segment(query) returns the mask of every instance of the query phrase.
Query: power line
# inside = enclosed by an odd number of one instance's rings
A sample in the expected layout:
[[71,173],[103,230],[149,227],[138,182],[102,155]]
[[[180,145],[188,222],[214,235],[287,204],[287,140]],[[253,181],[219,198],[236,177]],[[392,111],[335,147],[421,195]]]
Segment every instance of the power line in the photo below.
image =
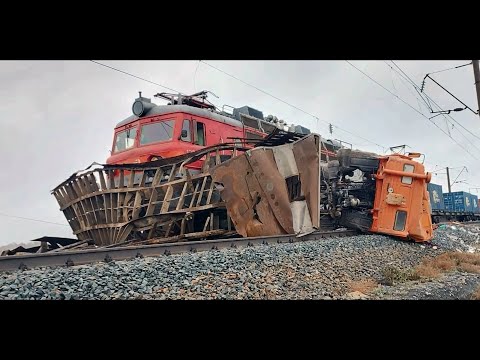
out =
[[[433,111],[430,101],[441,111],[445,111],[439,105],[424,92],[422,93],[419,86],[415,84],[415,83],[394,61],[390,61],[403,73],[401,74],[385,62],[392,69],[400,76],[405,76],[408,81],[412,84],[414,88],[427,105],[431,112]],[[479,137],[466,128],[449,114],[446,115],[462,128],[473,136],[479,139]],[[457,128],[455,128],[473,147],[480,151],[480,149]],[[460,144],[454,140],[450,133],[448,126],[448,120],[444,114],[442,114],[447,123],[447,129],[449,133],[448,136],[453,140],[460,146]],[[423,94],[429,102],[427,103],[421,94]],[[462,145],[461,147],[466,151],[466,150]],[[474,156],[467,151],[472,157]],[[436,124],[432,120],[432,123]],[[454,126],[452,123],[452,129]],[[466,66],[465,64],[461,66]],[[431,120],[431,118],[428,119]]]
[[461,136],[462,134],[462,137],[468,141],[476,150],[480,152],[480,148],[479,148],[469,139],[456,127],[453,127],[453,129],[457,131]]
[[[383,61],[386,65],[398,75],[401,80],[404,80],[410,83],[414,88],[416,92],[420,97],[420,98],[425,104],[429,111],[433,111],[432,107],[429,101],[429,99],[426,93],[422,93],[418,91],[420,89],[406,73],[393,61],[391,61],[403,74],[404,75],[401,74],[389,64],[385,61]],[[417,102],[419,100],[417,96],[411,92],[408,86],[407,87],[407,88],[412,95],[416,98]],[[425,95],[427,99],[424,98]]]
[[[411,88],[407,82],[406,79],[399,75],[398,71],[397,71],[390,65],[385,61],[382,61],[390,68],[391,72],[393,71],[397,75],[401,82],[409,92],[411,95],[415,97],[417,101],[417,105],[419,105],[419,110],[421,110],[421,108],[420,103],[418,98],[415,94],[411,89]],[[424,102],[426,101],[421,97]],[[392,81],[393,83],[393,78]]]
[[[449,114],[442,114],[445,119],[446,119],[445,115],[447,116],[467,132],[474,137],[480,140],[480,137],[466,128],[459,122]],[[419,86],[415,84],[415,82],[393,61],[391,61],[403,74],[414,87],[417,91],[417,94],[420,88]],[[426,98],[430,100],[440,111],[444,111],[439,105],[424,92],[423,93]],[[397,72],[397,74],[402,75]],[[471,145],[475,146],[473,143]]]
[[388,89],[382,85],[363,71],[351,63],[347,60],[345,60],[346,62],[371,80],[372,81],[389,93],[397,98],[412,109],[421,115],[427,118],[428,119],[425,115],[405,101],[397,95],[393,93]]
[[[414,87],[421,97],[423,100],[423,98],[422,94],[437,107],[440,111],[444,111],[432,98],[428,96],[425,92],[419,93],[418,90],[422,90],[394,61],[391,61],[399,71],[400,70],[402,73]],[[473,136],[479,139],[480,139],[480,137],[473,133],[469,130],[465,128],[462,124],[457,122],[452,116],[448,114],[442,114],[445,118],[445,115],[446,115],[463,128]],[[427,103],[427,105],[430,109],[431,112],[433,109],[430,104]],[[396,73],[400,75],[398,72]]]
[[[462,169],[466,166],[460,166],[458,167],[449,167],[448,166],[449,170],[455,170]],[[442,170],[446,170],[447,168],[447,167],[439,168],[441,169],[436,169],[436,167],[439,165],[435,165],[435,168],[435,169],[431,171],[434,172],[438,172]]]
[[[423,91],[425,80],[428,77],[433,81],[440,87],[463,105],[476,115],[479,113],[474,111],[473,110],[456,97],[436,81],[432,78],[429,75],[453,69],[460,68],[466,66],[471,65],[473,62],[442,70],[429,73],[426,74],[423,81],[422,86],[421,88],[417,86],[403,70],[392,60],[391,61],[411,82],[421,97],[424,98],[420,95],[425,91]],[[442,110],[439,105],[435,103],[439,109],[441,109],[441,111],[445,111],[446,110]],[[425,96],[433,102],[434,101],[425,94]],[[426,105],[429,106],[431,111],[433,110],[429,104]],[[418,90],[419,90],[421,91],[419,93]]]
[[[259,91],[280,101],[314,118],[327,124],[329,123],[308,112],[273,95],[261,89],[238,78],[233,75],[226,72],[204,61],[200,60],[196,68],[194,77],[195,77],[200,63],[201,62],[245,84],[254,88]],[[124,71],[102,63],[93,60],[89,60],[94,63],[127,75],[146,82],[159,86],[174,92],[182,94],[182,93],[176,90],[158,83],[149,80]],[[332,125],[336,128],[359,138],[380,147],[380,148],[385,149],[385,147],[361,136],[353,133],[336,125]]]
[[332,126],[333,126],[339,130],[343,131],[344,132],[352,135],[361,139],[377,146],[385,150],[387,147],[384,146],[367,139],[348,130],[346,130],[337,126],[337,125],[332,124]]
[[475,159],[479,160],[474,156],[451,136],[450,136],[441,128],[433,121],[423,114],[423,113],[416,109],[408,103],[398,96],[393,93],[363,71],[351,63],[347,60],[345,60],[346,62],[367,77],[372,81],[389,93],[397,98],[416,112],[425,118],[429,121],[447,136],[450,138],[459,146],[466,152]]
[[468,173],[467,167],[465,165],[460,172],[452,183],[451,185],[455,184],[457,180],[465,169]]
[[246,82],[231,74],[226,72],[225,71],[206,62],[201,60],[201,62],[216,70],[241,82],[246,85],[251,87],[287,105],[291,107],[323,122],[327,124],[329,124],[329,123],[321,119],[319,119],[314,115],[292,104],[285,101],[285,100],[281,99],[276,96],[269,93],[261,89],[256,86]]
[[[467,132],[473,136],[479,139],[480,139],[480,138],[466,128],[459,122],[449,114],[441,114],[445,120],[446,121],[447,129],[448,132],[450,137],[451,137],[449,126],[449,122],[446,116],[444,115],[446,115],[454,122],[462,128]],[[456,127],[454,125],[450,123],[451,124],[453,129],[455,130],[468,142],[478,151],[480,152],[480,148],[478,147],[468,138]],[[423,93],[426,96],[427,100],[431,101],[440,111],[444,111],[439,105],[424,92]],[[421,97],[421,92],[417,91],[420,89],[412,82],[413,85],[417,87],[414,88]],[[396,66],[400,69],[396,64],[392,61],[395,65]],[[431,108],[431,113],[433,110],[433,108]],[[406,75],[406,73],[402,71],[405,75]]]
[[196,68],[194,74],[193,80],[194,84],[194,90],[196,93],[196,77],[197,73],[201,60],[199,60],[196,66]]
[[[396,74],[402,83],[407,89],[416,99],[419,110],[422,111],[421,104],[418,97],[419,96],[429,111],[432,112],[434,111],[426,94],[418,90],[421,88],[417,88],[416,84],[411,80],[409,76],[405,73],[392,61],[395,65],[404,75],[401,74],[389,64],[385,61],[383,61],[390,69],[392,71]],[[451,133],[448,119],[445,116],[445,114],[442,114],[445,121],[446,127],[449,136],[451,136]],[[409,84],[412,85],[417,95],[411,91]],[[406,80],[405,76],[408,78]],[[425,100],[424,95],[426,98]],[[429,118],[432,119],[433,117]]]
[[476,115],[478,115],[478,112],[477,112],[472,109],[467,105],[459,99],[443,86],[430,76],[427,74],[425,78],[427,78],[427,77],[433,81],[433,82],[454,98],[464,106],[465,106],[465,109],[469,109],[470,111]]
[[69,225],[53,222],[51,222],[43,220],[30,218],[24,217],[15,216],[2,213],[0,213],[0,217],[1,216],[12,218],[21,219],[26,220],[39,222],[51,224],[63,226],[69,226]]
[[94,63],[105,67],[113,70],[130,76],[141,80],[152,84],[156,85],[174,92],[174,93],[178,93],[183,95],[185,95],[180,92],[176,90],[158,83],[151,81],[146,79],[127,72],[113,67],[107,65],[93,60],[89,60]]
[[438,73],[446,71],[455,69],[470,65],[473,63],[471,61],[470,63],[462,65],[457,66],[450,68],[442,70],[432,72],[427,74],[428,75],[436,73]]
[[[266,91],[265,91],[254,85],[246,82],[239,78],[219,68],[204,61],[200,60],[201,62],[214,69],[242,83],[255,89],[260,92],[277,100],[293,108],[322,122],[330,126],[331,123],[328,122],[286,101]],[[350,134],[368,142],[375,145],[381,147],[379,148],[385,149],[386,147],[363,137],[343,128],[339,127],[338,125],[332,124],[335,128]]]

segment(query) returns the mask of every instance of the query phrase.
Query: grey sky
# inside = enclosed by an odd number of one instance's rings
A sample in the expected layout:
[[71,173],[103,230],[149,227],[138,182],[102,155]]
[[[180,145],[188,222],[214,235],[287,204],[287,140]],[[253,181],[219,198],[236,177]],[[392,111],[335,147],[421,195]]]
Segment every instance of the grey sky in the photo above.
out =
[[[153,100],[153,94],[166,90],[159,87],[86,61],[1,61],[0,66],[0,147],[4,162],[0,175],[0,213],[61,223],[68,226],[60,226],[0,216],[1,244],[25,241],[46,235],[71,237],[72,233],[50,190],[74,172],[84,168],[93,162],[105,162],[111,147],[114,124],[131,114],[131,106],[139,91]],[[427,120],[343,61],[206,61],[225,71],[333,124],[385,146],[408,144],[412,151],[425,152],[428,171],[447,166],[456,167],[467,166],[469,171],[458,178],[471,184],[455,184],[453,190],[458,191],[480,186],[478,161],[469,155]],[[263,111],[265,115],[272,114],[291,123],[301,124],[324,136],[328,135],[328,125],[311,117],[201,63],[193,77],[199,61],[98,61],[186,93],[207,89],[219,96],[208,98],[218,106],[226,104],[238,107],[248,105]],[[353,61],[355,65],[429,117],[427,108],[416,100],[413,88],[408,86],[382,61]],[[477,107],[472,66],[432,75],[476,111]],[[470,60],[458,61],[401,61],[395,62],[419,85],[426,73],[466,63]],[[480,160],[480,141],[456,125],[450,129],[452,136]],[[461,106],[433,83],[428,81],[426,92],[446,110]],[[382,153],[381,149],[364,140],[334,128],[333,138],[347,141],[364,150]],[[480,118],[467,111],[452,114],[459,123],[480,137]],[[438,116],[433,119],[445,132],[447,128],[443,116]],[[440,174],[431,181],[446,186],[446,175]],[[452,181],[459,172],[452,170]],[[472,142],[467,141],[458,130]]]

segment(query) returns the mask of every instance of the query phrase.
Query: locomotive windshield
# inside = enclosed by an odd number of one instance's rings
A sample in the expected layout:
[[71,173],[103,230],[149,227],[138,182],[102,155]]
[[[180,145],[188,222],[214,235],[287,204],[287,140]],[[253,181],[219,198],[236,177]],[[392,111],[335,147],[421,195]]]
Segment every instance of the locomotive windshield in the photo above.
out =
[[140,141],[140,145],[144,145],[157,142],[164,141],[172,140],[174,128],[174,120],[168,120],[166,121],[162,121],[154,123],[143,125],[141,129]]
[[136,136],[137,129],[136,128],[132,128],[123,131],[117,134],[116,139],[114,152],[117,152],[125,150],[130,148],[134,146],[134,144]]

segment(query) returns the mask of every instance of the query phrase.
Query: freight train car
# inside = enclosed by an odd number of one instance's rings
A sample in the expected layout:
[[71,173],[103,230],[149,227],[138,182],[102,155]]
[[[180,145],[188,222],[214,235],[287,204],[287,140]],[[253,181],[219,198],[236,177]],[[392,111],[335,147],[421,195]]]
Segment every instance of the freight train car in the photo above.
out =
[[430,183],[427,186],[427,191],[429,192],[431,208],[430,209],[433,224],[445,221],[459,221],[459,222],[475,220],[480,220],[480,210],[478,204],[478,196],[466,192],[460,191],[448,193],[443,193],[441,185]]
[[470,194],[470,201],[472,205],[472,210],[474,214],[478,214],[480,211],[480,209],[478,207],[478,196],[476,195]]
[[445,207],[444,202],[444,198],[443,194],[442,187],[443,186],[431,183],[427,183],[427,190],[429,194],[430,199],[431,211],[440,211],[444,210]]

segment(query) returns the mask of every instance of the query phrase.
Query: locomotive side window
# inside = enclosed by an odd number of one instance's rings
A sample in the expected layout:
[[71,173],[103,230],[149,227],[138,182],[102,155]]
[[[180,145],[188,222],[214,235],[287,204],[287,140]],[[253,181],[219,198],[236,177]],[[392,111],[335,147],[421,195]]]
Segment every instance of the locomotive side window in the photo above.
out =
[[205,131],[204,124],[200,122],[196,122],[195,124],[196,130],[195,128],[196,133],[196,137],[195,142],[196,145],[205,146]]
[[173,135],[174,124],[174,120],[168,120],[166,121],[162,121],[143,125],[141,131],[140,141],[140,145],[144,145],[152,143],[171,140]]
[[[406,172],[413,173],[414,169],[414,165],[408,164],[404,164],[403,171]],[[412,182],[413,178],[408,176],[403,176],[401,180],[402,183],[407,184],[412,184]]]
[[118,133],[117,132],[116,138],[114,152],[117,152],[125,150],[130,148],[134,146],[135,139],[137,130],[136,128],[131,128]]
[[396,212],[394,225],[393,230],[398,231],[404,231],[406,222],[407,214],[407,212],[405,211],[399,210]]
[[190,125],[190,121],[188,120],[184,120],[183,122],[181,134],[180,138],[182,141],[191,142],[191,136]]

